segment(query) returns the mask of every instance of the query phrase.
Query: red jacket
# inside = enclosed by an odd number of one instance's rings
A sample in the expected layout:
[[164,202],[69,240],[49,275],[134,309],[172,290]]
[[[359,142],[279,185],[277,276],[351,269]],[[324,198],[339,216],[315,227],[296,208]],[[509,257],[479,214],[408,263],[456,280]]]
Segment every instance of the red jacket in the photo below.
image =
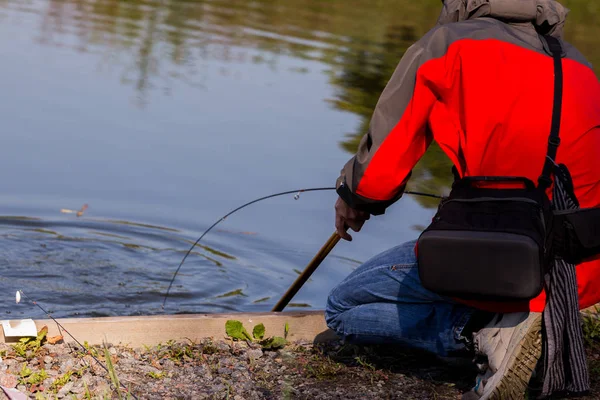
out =
[[[600,85],[590,65],[580,52],[562,39],[562,30],[567,10],[553,0],[467,0],[466,4],[461,0],[446,0],[438,25],[407,50],[383,92],[374,111],[368,132],[361,140],[357,154],[345,165],[337,182],[339,195],[353,207],[379,214],[401,197],[412,170],[434,139],[450,158],[462,176],[491,175],[524,176],[536,183],[544,163],[551,120],[553,95],[553,60],[540,38],[540,33],[550,34],[560,39],[566,54],[563,60],[564,88],[560,136],[561,141],[556,160],[569,168],[581,207],[600,207]],[[579,290],[580,307],[585,308],[600,302],[600,259],[580,264],[576,268]],[[472,302],[467,304],[498,312],[523,310],[542,311],[545,303],[545,292],[528,303],[503,304]]]

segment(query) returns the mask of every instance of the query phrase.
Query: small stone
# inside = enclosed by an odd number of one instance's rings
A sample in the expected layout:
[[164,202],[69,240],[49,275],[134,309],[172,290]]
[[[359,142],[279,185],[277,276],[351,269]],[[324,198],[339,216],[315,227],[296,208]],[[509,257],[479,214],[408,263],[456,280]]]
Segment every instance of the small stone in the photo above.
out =
[[16,376],[8,373],[2,372],[0,374],[0,385],[5,386],[10,388],[14,388],[18,385],[17,384],[18,381]]
[[262,345],[260,343],[256,342],[252,342],[248,343],[248,345],[250,348],[257,349],[261,349],[262,347]]
[[57,395],[59,397],[61,397],[62,394],[62,397],[66,396],[70,392],[74,385],[74,382],[68,382],[60,389]]
[[140,370],[146,373],[152,373],[156,374],[160,373],[160,370],[152,366],[148,365],[143,365],[138,367]]
[[211,391],[209,392],[216,393],[220,392],[226,389],[225,385],[221,384],[217,384],[208,389]]
[[231,347],[226,343],[221,341],[219,342],[217,342],[216,345],[217,349],[221,351],[230,351]]
[[218,369],[218,373],[224,375],[231,375],[232,373],[232,372],[229,368],[223,367],[222,367]]
[[249,360],[253,360],[251,361],[257,360],[263,356],[263,353],[261,349],[251,349],[253,350],[248,350],[246,354]]
[[74,360],[72,359],[68,359],[61,365],[60,369],[62,373],[65,373],[70,370],[73,369],[74,365]]
[[95,390],[96,393],[104,393],[110,391],[110,387],[109,384],[103,381],[102,381],[98,383]]
[[234,371],[231,375],[232,379],[234,379],[238,382],[243,375],[244,374],[240,371]]
[[296,356],[296,355],[289,351],[281,351],[280,355],[282,360],[288,361],[295,360]]
[[49,356],[45,356],[44,359],[44,363],[49,364],[51,364],[53,360],[53,358]]
[[230,357],[226,357],[221,360],[221,363],[227,366],[237,365],[238,361],[236,358]]
[[119,361],[119,363],[123,366],[133,366],[135,363],[136,365],[136,360],[132,358],[124,358],[126,359],[121,358]]
[[74,386],[71,390],[72,393],[77,394],[83,393],[85,391],[85,387],[79,382],[78,381],[78,385]]
[[81,381],[86,383],[88,385],[92,382],[93,378],[92,374],[88,373],[86,373],[82,376]]
[[240,341],[235,343],[235,347],[239,349],[245,349],[249,347],[253,347],[250,343],[250,346],[247,342],[243,341]]
[[109,351],[111,355],[116,355],[117,353],[117,349],[115,347],[111,347],[110,346]]

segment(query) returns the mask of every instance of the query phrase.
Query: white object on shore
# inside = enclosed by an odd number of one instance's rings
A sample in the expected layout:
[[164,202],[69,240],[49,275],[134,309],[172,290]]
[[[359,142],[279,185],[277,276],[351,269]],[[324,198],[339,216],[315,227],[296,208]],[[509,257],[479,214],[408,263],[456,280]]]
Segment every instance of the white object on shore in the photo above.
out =
[[0,386],[2,390],[10,400],[28,400],[29,398],[27,395],[14,388],[4,387],[6,386]]
[[5,320],[1,321],[4,332],[4,337],[37,337],[37,329],[35,324],[32,319],[23,319],[21,320]]

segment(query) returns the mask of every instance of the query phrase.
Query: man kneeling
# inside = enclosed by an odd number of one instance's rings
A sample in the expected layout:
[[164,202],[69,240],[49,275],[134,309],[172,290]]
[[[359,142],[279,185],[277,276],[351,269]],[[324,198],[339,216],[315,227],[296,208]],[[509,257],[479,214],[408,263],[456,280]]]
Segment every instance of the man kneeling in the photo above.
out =
[[[358,232],[371,215],[380,215],[401,197],[413,168],[434,139],[453,162],[458,178],[478,176],[520,176],[535,182],[548,164],[552,168],[553,179],[546,192],[555,207],[600,207],[600,84],[586,59],[561,37],[567,10],[554,0],[445,0],[437,26],[407,50],[383,92],[373,114],[369,130],[361,140],[357,154],[345,165],[337,182],[336,229],[344,239],[351,240],[347,227]],[[442,356],[470,349],[487,357],[489,367],[477,376],[475,386],[464,398],[521,399],[542,354],[544,379],[542,394],[547,396],[557,391],[585,392],[589,387],[577,311],[600,302],[600,262],[598,258],[573,265],[563,261],[553,274],[546,275],[545,290],[531,300],[514,302],[470,301],[442,295],[422,286],[414,241],[400,245],[374,257],[355,270],[332,291],[327,302],[326,313],[327,325],[347,340],[356,343],[396,343],[426,350]],[[561,98],[557,112],[555,98],[558,90],[550,42],[556,39],[560,45]],[[486,265],[481,265],[481,273],[472,281],[486,282]],[[556,130],[556,138],[548,142],[550,130]],[[543,349],[542,332],[550,346]],[[569,170],[559,177],[559,165]]]

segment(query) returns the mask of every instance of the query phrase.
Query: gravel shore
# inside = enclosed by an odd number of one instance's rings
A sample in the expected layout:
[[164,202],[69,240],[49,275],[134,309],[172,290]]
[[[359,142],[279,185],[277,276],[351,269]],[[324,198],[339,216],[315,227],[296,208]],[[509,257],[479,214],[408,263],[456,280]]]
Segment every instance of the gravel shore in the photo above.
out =
[[[360,347],[334,342],[316,345],[298,342],[290,343],[278,350],[264,350],[255,342],[205,339],[197,343],[188,342],[171,342],[152,347],[136,349],[109,344],[82,348],[73,343],[64,343],[61,339],[52,345],[44,339],[24,345],[0,344],[0,384],[5,388],[13,388],[33,399],[231,399],[236,400],[279,399],[457,399],[473,382],[474,372],[468,360],[441,360],[426,354],[385,347]],[[600,399],[600,347],[588,348],[594,390],[585,399]],[[109,373],[92,358],[97,358],[103,366],[114,366],[115,376],[111,379]]]

